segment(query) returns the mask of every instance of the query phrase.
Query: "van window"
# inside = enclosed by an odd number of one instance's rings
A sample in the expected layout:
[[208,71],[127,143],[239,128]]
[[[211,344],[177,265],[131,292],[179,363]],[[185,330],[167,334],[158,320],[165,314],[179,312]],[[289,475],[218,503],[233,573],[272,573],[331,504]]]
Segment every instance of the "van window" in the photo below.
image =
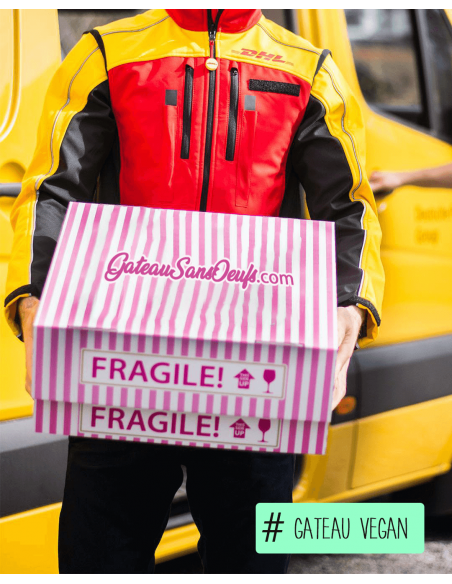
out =
[[64,59],[69,52],[80,39],[83,33],[95,27],[104,25],[116,20],[130,17],[140,13],[145,12],[145,10],[111,10],[97,9],[93,10],[61,9],[58,13],[62,59]]
[[417,38],[417,29],[414,11],[405,9],[345,9],[345,15],[358,78],[363,95],[369,105],[392,115],[422,126],[428,126],[428,117],[422,87],[422,73]]
[[440,137],[452,142],[452,28],[444,11],[437,9],[421,10],[422,28],[422,37],[425,43],[428,62],[426,76],[429,98],[431,105],[433,130]]
[[265,17],[279,25],[293,32],[296,31],[294,10],[286,9],[262,9],[262,12]]

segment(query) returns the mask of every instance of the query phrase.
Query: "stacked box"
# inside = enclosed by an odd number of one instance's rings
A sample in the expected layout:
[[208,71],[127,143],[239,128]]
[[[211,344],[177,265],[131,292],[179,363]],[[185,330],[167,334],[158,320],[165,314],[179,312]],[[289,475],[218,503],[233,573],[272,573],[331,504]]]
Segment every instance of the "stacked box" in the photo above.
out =
[[33,386],[36,403],[36,431],[61,434],[192,446],[280,452],[324,454],[329,421],[337,344],[334,223],[79,203],[69,205],[35,321]]

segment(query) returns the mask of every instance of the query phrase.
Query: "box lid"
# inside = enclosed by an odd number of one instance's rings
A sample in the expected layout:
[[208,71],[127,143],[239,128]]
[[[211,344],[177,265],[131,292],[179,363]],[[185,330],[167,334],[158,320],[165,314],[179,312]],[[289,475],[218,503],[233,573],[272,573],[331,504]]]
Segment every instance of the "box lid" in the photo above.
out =
[[35,325],[46,328],[113,331],[127,334],[252,344],[258,343],[335,350],[337,344],[334,233],[334,223],[241,215],[232,215],[122,206],[70,203],[43,293]]
[[59,239],[36,318],[34,390],[37,399],[121,406],[181,411],[322,422],[329,421],[337,333],[334,246],[334,225],[323,222],[88,204],[70,204]]

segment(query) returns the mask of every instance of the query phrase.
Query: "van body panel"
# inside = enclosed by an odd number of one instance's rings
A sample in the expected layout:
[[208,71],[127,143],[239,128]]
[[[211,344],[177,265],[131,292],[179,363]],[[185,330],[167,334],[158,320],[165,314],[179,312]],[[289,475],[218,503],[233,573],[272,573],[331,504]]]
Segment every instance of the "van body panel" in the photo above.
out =
[[[12,183],[20,183],[24,173],[31,160],[35,148],[38,122],[41,115],[46,91],[51,79],[61,60],[57,11],[53,10],[15,9],[11,10],[1,9],[0,14],[0,45],[5,52],[6,68],[2,66],[0,76],[0,184],[6,187]],[[33,414],[33,401],[24,389],[25,369],[23,344],[15,339],[7,329],[5,318],[0,318],[0,367],[2,371],[2,382],[0,386],[0,421],[29,416]],[[0,196],[0,289],[4,297],[6,276],[13,235],[9,220],[14,198],[9,196]]]

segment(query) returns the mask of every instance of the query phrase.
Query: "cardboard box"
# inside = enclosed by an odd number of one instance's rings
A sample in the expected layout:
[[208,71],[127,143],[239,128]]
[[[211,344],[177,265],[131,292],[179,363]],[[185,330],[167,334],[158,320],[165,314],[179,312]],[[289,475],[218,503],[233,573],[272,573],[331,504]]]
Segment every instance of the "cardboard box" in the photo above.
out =
[[279,452],[324,453],[329,422],[337,340],[334,229],[333,223],[78,203],[69,206],[35,321],[34,388],[36,403],[36,431],[184,445]]

